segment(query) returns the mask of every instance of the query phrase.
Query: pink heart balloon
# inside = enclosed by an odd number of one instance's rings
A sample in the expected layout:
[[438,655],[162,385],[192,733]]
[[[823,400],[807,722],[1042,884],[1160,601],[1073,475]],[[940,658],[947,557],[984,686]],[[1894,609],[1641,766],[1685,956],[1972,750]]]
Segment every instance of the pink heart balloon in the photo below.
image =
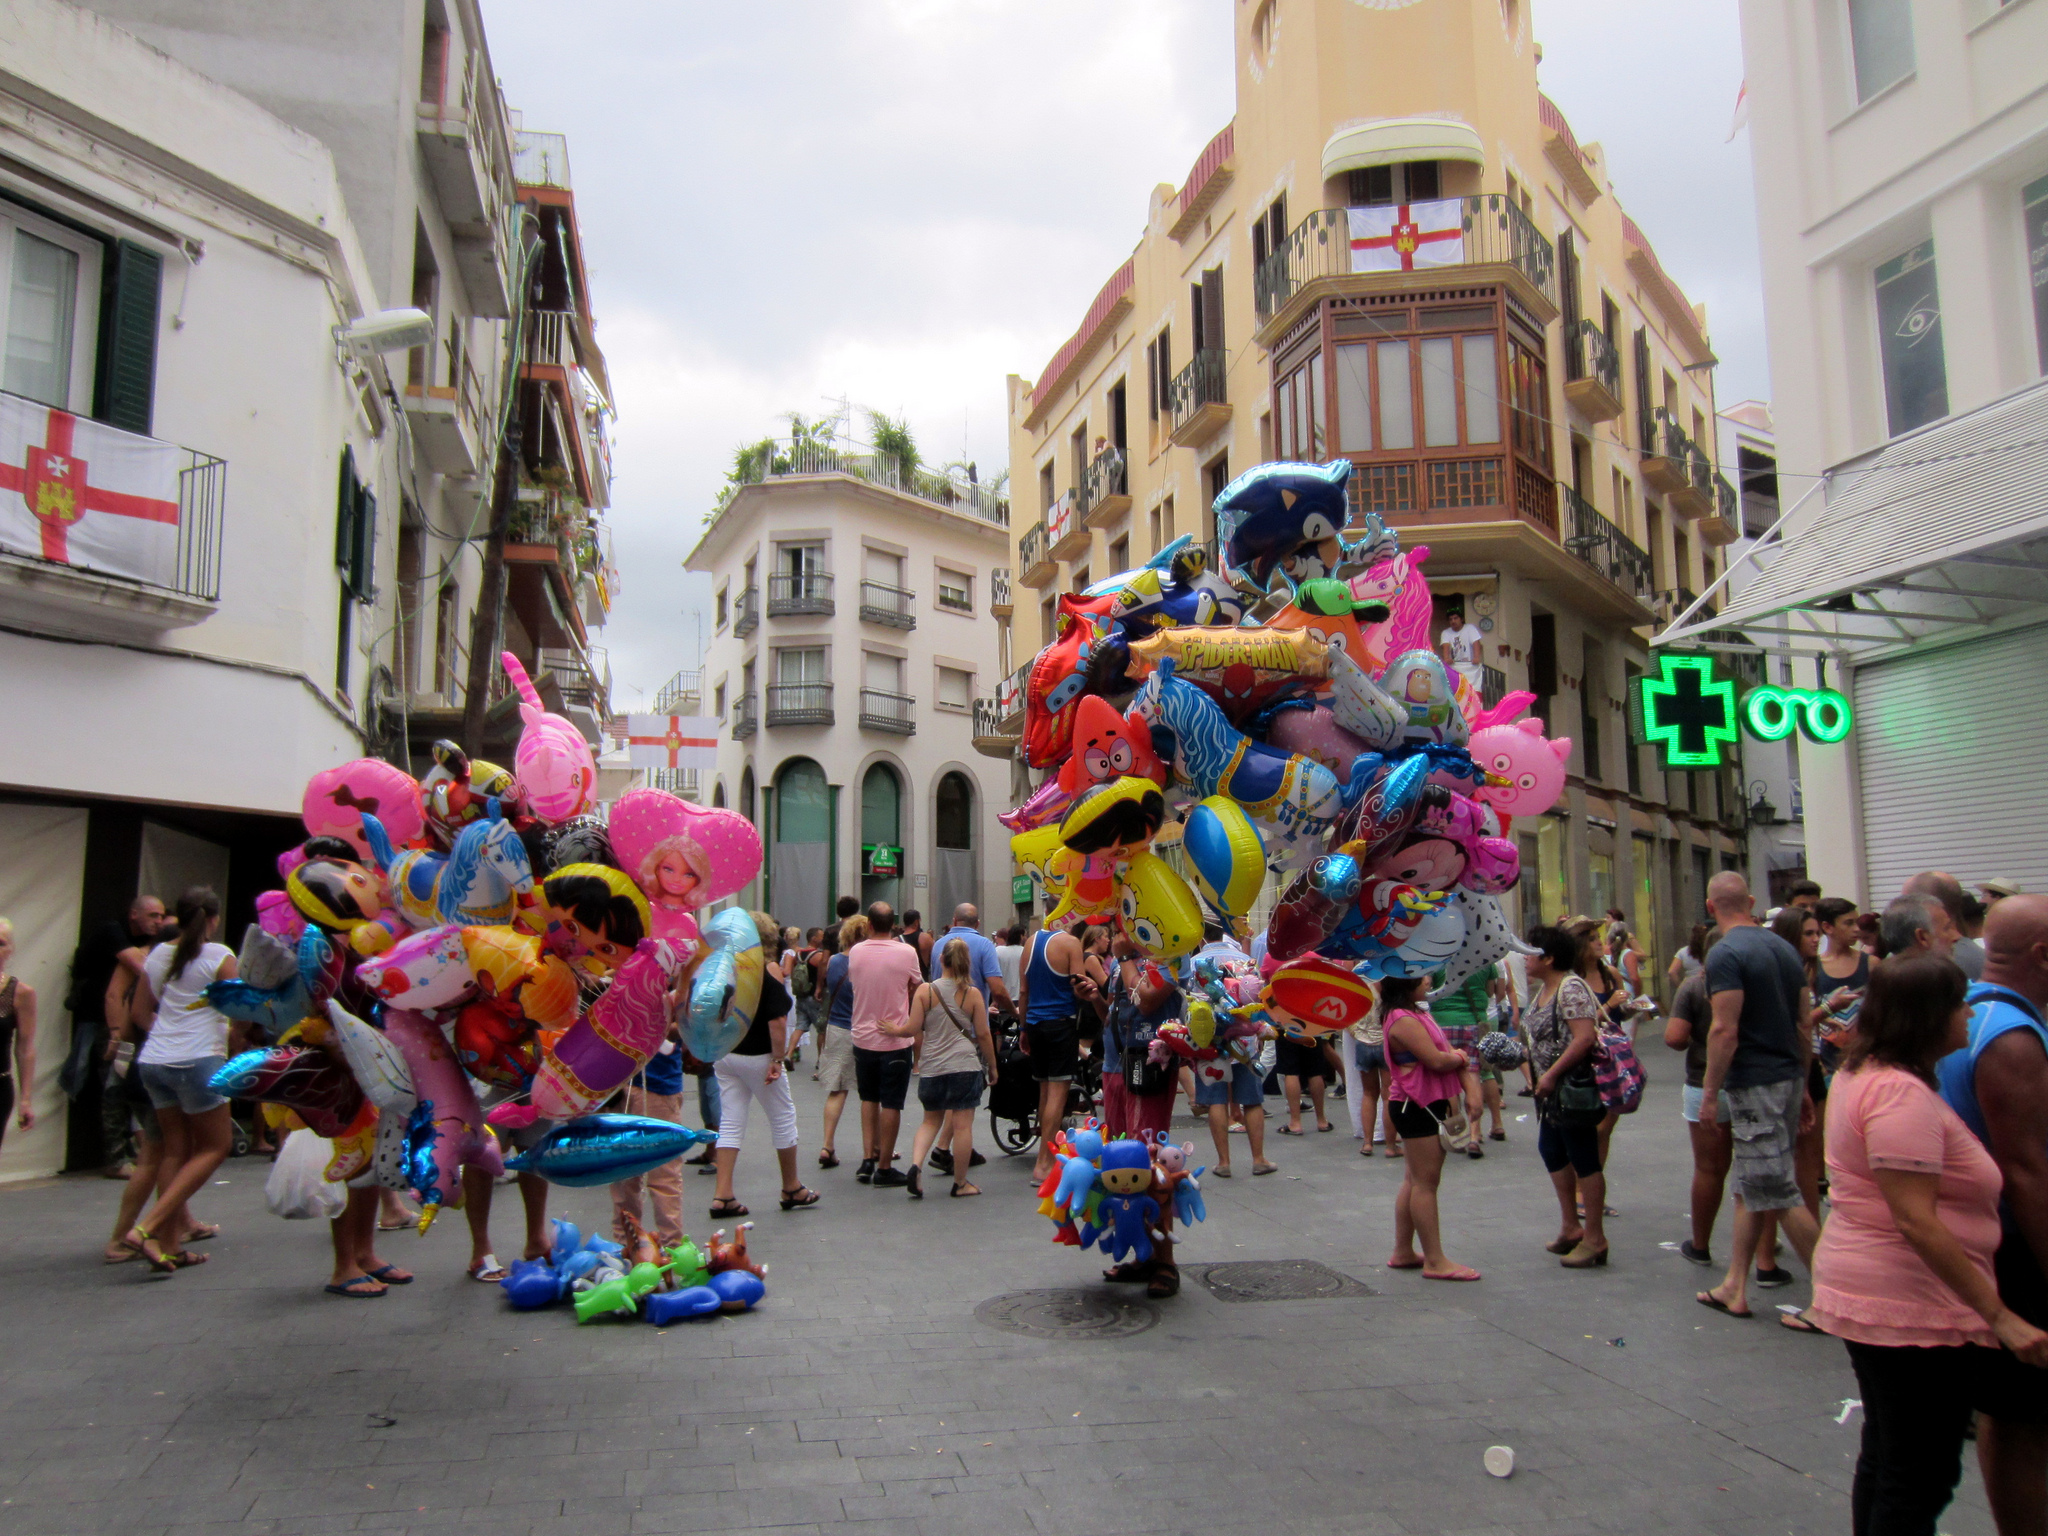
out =
[[758,874],[764,856],[758,829],[736,810],[699,807],[661,789],[634,789],[618,799],[607,824],[616,861],[656,906],[695,908],[735,894]]

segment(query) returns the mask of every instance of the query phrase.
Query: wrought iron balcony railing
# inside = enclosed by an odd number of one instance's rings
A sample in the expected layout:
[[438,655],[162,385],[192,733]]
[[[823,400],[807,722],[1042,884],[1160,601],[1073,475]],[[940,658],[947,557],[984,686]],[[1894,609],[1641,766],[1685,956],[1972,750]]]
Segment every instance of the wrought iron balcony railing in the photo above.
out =
[[1560,481],[1557,492],[1566,514],[1565,547],[1629,594],[1647,600],[1653,589],[1652,561],[1649,555],[1572,487]]
[[860,616],[862,620],[906,630],[913,629],[916,625],[914,592],[890,585],[864,580],[861,584]]
[[735,741],[746,740],[754,736],[758,728],[758,707],[756,698],[750,693],[736,698],[731,706],[732,736]]
[[835,721],[831,683],[771,684],[767,689],[767,724],[771,726],[804,725],[830,725]]
[[1217,349],[1205,349],[1196,353],[1191,362],[1169,383],[1164,404],[1173,431],[1178,431],[1207,406],[1226,404],[1225,353]]
[[758,627],[760,619],[760,594],[758,586],[749,586],[743,590],[739,597],[733,622],[733,634],[737,637],[744,637],[754,632]]
[[913,696],[862,687],[860,691],[860,724],[866,728],[904,735],[914,734],[916,729]]
[[790,615],[829,615],[834,612],[833,577],[823,572],[773,573],[769,583],[768,613],[772,617]]
[[1621,360],[1618,350],[1595,322],[1583,318],[1566,337],[1566,375],[1568,380],[1595,379],[1618,399],[1621,394]]

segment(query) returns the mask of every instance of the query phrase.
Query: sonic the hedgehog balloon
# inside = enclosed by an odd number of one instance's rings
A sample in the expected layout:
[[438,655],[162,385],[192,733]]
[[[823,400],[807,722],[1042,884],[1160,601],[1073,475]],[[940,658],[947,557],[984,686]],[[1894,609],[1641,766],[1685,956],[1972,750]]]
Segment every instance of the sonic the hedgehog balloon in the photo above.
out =
[[1362,539],[1346,540],[1342,535],[1350,519],[1346,491],[1353,464],[1344,458],[1320,466],[1290,461],[1262,464],[1237,477],[1215,498],[1214,513],[1228,574],[1262,593],[1271,591],[1274,575],[1284,576],[1288,592],[1303,581],[1336,576],[1342,567],[1368,565],[1395,552],[1397,540],[1374,515],[1367,518]]

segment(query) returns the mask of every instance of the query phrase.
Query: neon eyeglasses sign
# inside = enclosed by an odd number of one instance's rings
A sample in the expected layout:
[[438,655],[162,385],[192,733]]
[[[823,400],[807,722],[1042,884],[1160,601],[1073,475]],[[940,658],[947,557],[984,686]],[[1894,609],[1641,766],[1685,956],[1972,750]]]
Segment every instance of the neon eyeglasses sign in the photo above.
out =
[[1658,748],[1664,771],[1712,770],[1732,760],[1741,732],[1762,741],[1782,741],[1796,729],[1815,743],[1834,744],[1845,739],[1853,727],[1853,708],[1838,690],[1756,686],[1738,695],[1735,683],[1717,675],[1713,656],[1666,653],[1660,655],[1658,672],[1641,677],[1634,705],[1638,741]]

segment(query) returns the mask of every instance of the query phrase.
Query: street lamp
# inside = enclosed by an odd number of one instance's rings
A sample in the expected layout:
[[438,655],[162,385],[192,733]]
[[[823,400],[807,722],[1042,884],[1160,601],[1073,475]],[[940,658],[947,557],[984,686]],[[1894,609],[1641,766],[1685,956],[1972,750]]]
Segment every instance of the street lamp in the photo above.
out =
[[1767,797],[1765,782],[1760,779],[1750,784],[1747,792],[1750,798],[1749,817],[1752,823],[1761,826],[1769,826],[1781,824],[1777,809]]

